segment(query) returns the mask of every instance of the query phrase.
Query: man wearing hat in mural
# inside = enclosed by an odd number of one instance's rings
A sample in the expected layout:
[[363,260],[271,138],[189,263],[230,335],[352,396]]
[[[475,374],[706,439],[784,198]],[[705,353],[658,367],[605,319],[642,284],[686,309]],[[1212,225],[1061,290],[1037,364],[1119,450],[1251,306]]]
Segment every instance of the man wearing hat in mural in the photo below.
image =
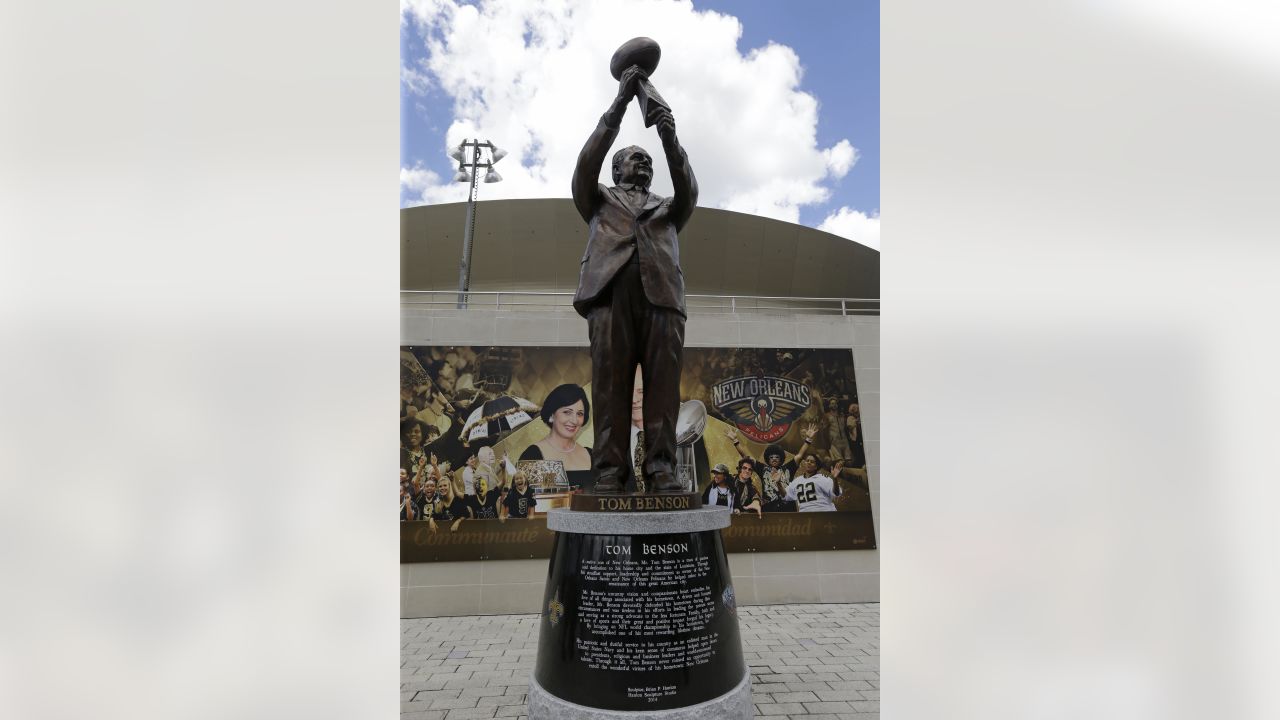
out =
[[730,470],[724,463],[718,463],[711,471],[712,480],[707,486],[702,495],[703,504],[709,506],[718,505],[727,507],[731,509],[734,507],[734,495],[733,488],[729,480]]

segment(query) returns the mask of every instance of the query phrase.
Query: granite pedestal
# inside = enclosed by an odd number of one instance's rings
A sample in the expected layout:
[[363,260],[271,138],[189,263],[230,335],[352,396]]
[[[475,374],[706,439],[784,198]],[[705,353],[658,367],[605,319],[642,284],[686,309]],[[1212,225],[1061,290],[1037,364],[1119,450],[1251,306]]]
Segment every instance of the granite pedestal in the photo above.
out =
[[529,720],[594,720],[648,717],[675,720],[749,718],[752,714],[749,675],[742,653],[735,598],[720,532],[731,520],[727,507],[708,507],[690,510],[647,512],[585,512],[559,508],[548,513],[548,528],[557,532],[542,606],[537,663],[529,685]]

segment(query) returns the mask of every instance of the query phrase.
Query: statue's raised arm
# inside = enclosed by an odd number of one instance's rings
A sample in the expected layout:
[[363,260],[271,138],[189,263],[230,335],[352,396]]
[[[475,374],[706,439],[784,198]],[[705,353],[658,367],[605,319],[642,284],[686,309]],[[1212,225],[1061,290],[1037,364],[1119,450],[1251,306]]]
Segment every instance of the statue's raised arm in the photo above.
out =
[[674,117],[668,108],[659,113],[657,121],[657,129],[662,142],[673,184],[674,192],[669,204],[668,213],[677,230],[682,230],[692,213],[697,201],[698,187],[686,153],[677,140]]
[[579,213],[589,223],[600,201],[603,188],[598,181],[604,158],[617,135],[622,118],[630,101],[636,94],[642,72],[639,68],[633,67],[625,71],[619,81],[618,94],[605,112],[580,152],[572,179],[572,196]]

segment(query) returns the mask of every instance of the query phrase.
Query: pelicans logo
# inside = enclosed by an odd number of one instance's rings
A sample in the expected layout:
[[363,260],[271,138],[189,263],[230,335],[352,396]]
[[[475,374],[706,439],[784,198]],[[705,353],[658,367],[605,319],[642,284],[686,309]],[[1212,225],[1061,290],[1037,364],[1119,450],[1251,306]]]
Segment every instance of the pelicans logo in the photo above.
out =
[[733,378],[717,383],[711,393],[713,405],[749,439],[759,443],[772,443],[783,437],[792,425],[809,407],[811,400],[811,391],[806,385],[786,378],[767,376]]

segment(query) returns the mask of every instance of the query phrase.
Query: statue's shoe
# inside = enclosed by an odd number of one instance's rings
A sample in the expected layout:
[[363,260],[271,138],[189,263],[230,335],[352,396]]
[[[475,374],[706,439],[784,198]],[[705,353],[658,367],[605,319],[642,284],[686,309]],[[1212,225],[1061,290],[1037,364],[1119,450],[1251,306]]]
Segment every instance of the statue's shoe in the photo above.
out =
[[658,493],[681,493],[685,492],[684,486],[673,476],[669,474],[663,473],[653,476],[647,483],[651,492]]
[[623,492],[623,484],[616,475],[598,478],[595,483],[593,492],[597,494],[619,494]]

